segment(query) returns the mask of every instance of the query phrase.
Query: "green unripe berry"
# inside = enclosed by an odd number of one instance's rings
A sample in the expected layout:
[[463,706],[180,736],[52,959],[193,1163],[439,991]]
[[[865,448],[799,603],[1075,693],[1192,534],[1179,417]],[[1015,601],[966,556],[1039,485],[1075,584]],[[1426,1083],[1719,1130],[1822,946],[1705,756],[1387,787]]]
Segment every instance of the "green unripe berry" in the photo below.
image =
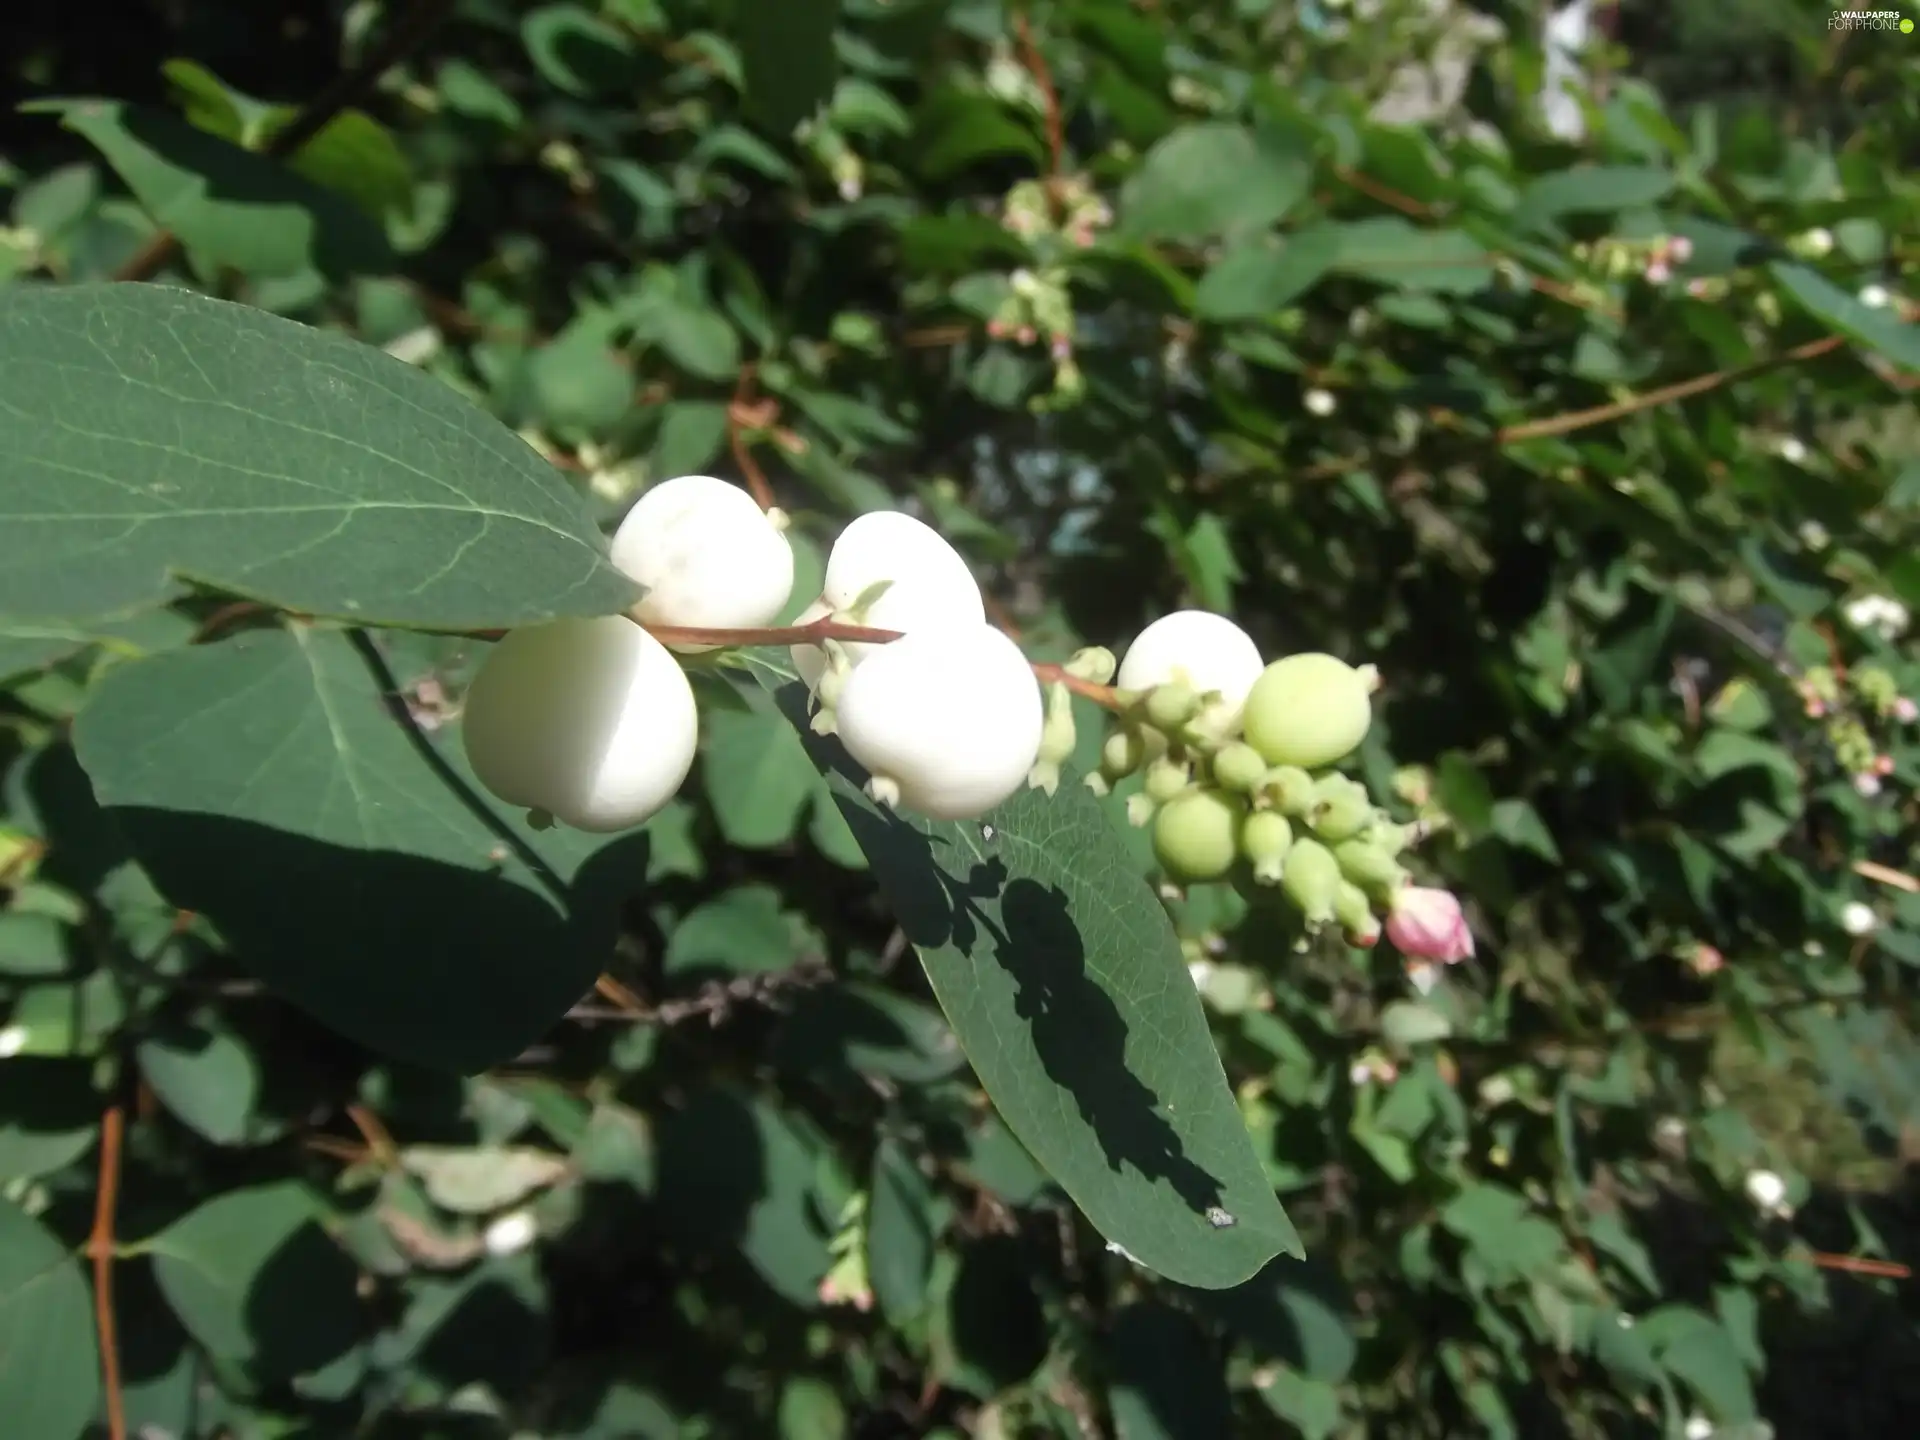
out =
[[1102,746],[1099,773],[1110,783],[1119,781],[1134,773],[1147,759],[1147,747],[1139,731],[1132,729],[1121,729],[1108,736]]
[[1360,833],[1374,817],[1374,811],[1369,798],[1345,793],[1318,802],[1309,816],[1309,822],[1318,837],[1330,845],[1351,839]]
[[1153,761],[1147,768],[1143,786],[1144,792],[1153,802],[1165,804],[1175,798],[1191,784],[1192,779],[1190,766],[1165,758]]
[[1298,908],[1309,926],[1322,925],[1334,919],[1334,906],[1342,880],[1338,863],[1326,846],[1311,838],[1303,837],[1296,840],[1287,855],[1282,881],[1283,890]]
[[1343,929],[1353,935],[1367,931],[1373,921],[1372,909],[1368,896],[1361,888],[1349,881],[1342,880],[1337,889],[1333,904],[1334,916]]
[[1365,737],[1371,722],[1370,681],[1368,675],[1332,655],[1308,653],[1278,659],[1267,667],[1248,695],[1243,718],[1244,738],[1272,765],[1290,765],[1313,769],[1332,764],[1352,753]]
[[1251,793],[1259,788],[1266,779],[1268,767],[1258,752],[1242,742],[1234,742],[1224,746],[1213,756],[1211,769],[1214,780],[1224,788],[1243,793]]
[[1147,719],[1158,730],[1171,733],[1187,724],[1200,711],[1201,699],[1191,686],[1179,681],[1173,681],[1154,688],[1147,694],[1144,707]]
[[1127,798],[1126,811],[1129,824],[1136,828],[1144,828],[1153,820],[1157,807],[1156,802],[1145,793],[1135,793]]
[[1370,895],[1386,899],[1406,881],[1407,873],[1388,850],[1367,839],[1351,839],[1335,846],[1333,852],[1344,877]]
[[1244,824],[1241,837],[1241,851],[1251,863],[1255,880],[1264,884],[1275,884],[1281,880],[1287,855],[1293,844],[1293,829],[1288,819],[1275,810],[1259,810],[1249,815]]
[[1163,805],[1154,821],[1153,841],[1156,857],[1172,879],[1181,884],[1203,883],[1225,877],[1238,857],[1245,809],[1242,803],[1215,790],[1192,790]]
[[1315,801],[1315,782],[1307,771],[1296,766],[1282,765],[1269,772],[1261,788],[1261,794],[1267,803],[1284,814],[1304,818]]

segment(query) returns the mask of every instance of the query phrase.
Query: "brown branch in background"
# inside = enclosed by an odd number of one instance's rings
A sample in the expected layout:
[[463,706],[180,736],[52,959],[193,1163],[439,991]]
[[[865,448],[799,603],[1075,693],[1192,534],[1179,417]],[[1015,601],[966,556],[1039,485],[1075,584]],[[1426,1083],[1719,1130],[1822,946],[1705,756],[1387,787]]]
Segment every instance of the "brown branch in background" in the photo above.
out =
[[787,991],[817,986],[833,979],[833,972],[823,957],[811,957],[783,970],[739,976],[729,981],[708,983],[686,998],[649,1005],[613,977],[604,975],[596,982],[595,991],[609,998],[619,997],[614,1005],[603,1007],[576,1005],[566,1017],[576,1021],[606,1021],[671,1026],[704,1016],[713,1027],[721,1025],[736,1008],[744,1005],[775,1006]]
[[727,408],[726,417],[728,440],[732,455],[755,500],[764,511],[774,509],[774,497],[770,484],[754,458],[746,436],[748,430],[763,430],[773,425],[779,414],[777,403],[771,400],[755,401],[753,397],[755,368],[751,361],[740,369],[734,394]]
[[1034,39],[1029,21],[1024,13],[1015,13],[1013,20],[1023,62],[1031,74],[1042,95],[1049,154],[1049,173],[1050,189],[1056,186],[1064,173],[1065,163],[1064,131],[1060,101],[1049,68]]
[[[269,158],[280,158],[293,153],[371,91],[380,77],[422,43],[454,8],[454,0],[419,0],[397,21],[390,34],[357,65],[342,74],[303,107],[289,124],[269,137],[260,152]],[[115,273],[115,280],[140,281],[150,278],[174,258],[180,246],[174,233],[161,229]]]
[[1751,378],[1770,370],[1830,353],[1846,344],[1844,337],[1835,335],[1802,344],[1782,353],[1739,367],[1711,372],[1611,404],[1546,417],[1501,429],[1496,438],[1501,445],[1565,434],[1714,390],[1724,385]]
[[96,1321],[109,1440],[126,1440],[127,1434],[112,1288],[112,1269],[115,1245],[115,1221],[125,1123],[125,1111],[117,1101],[104,1112],[94,1220],[87,1244],[92,1270]]
[[344,1112],[364,1139],[369,1155],[382,1164],[390,1166],[398,1163],[398,1148],[383,1122],[364,1105],[356,1103],[347,1106]]
[[1920,878],[1870,861],[1855,861],[1851,867],[1856,874],[1913,894],[1920,894]]
[[1333,173],[1341,182],[1369,197],[1413,218],[1426,219],[1434,215],[1431,207],[1368,176],[1343,165],[1334,165]]
[[1910,1267],[1896,1262],[1876,1260],[1815,1251],[1808,1256],[1812,1264],[1820,1268],[1881,1278],[1909,1279],[1913,1276]]

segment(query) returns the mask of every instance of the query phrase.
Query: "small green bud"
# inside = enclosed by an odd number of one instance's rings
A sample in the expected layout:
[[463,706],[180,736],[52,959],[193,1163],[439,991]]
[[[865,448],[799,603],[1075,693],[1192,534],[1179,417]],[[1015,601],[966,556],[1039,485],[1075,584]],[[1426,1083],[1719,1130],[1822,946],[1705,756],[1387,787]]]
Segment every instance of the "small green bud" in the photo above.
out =
[[1191,768],[1186,764],[1163,758],[1150,763],[1144,776],[1144,793],[1156,803],[1167,803],[1182,793],[1192,782]]
[[1128,797],[1126,808],[1129,823],[1136,828],[1144,828],[1152,821],[1158,807],[1156,802],[1148,795],[1143,792]]
[[1162,806],[1155,820],[1153,836],[1155,854],[1171,878],[1182,884],[1204,883],[1224,877],[1238,857],[1245,807],[1240,801],[1213,790],[1192,790]]
[[1147,758],[1147,747],[1140,732],[1131,728],[1123,728],[1107,736],[1102,746],[1099,773],[1110,783],[1114,783],[1136,772]]
[[1371,691],[1378,679],[1335,657],[1317,652],[1285,657],[1269,665],[1249,691],[1243,717],[1244,738],[1271,764],[1313,769],[1336,763],[1354,751],[1364,738],[1371,724]]
[[1394,854],[1373,840],[1365,839],[1351,839],[1335,846],[1333,852],[1344,877],[1370,895],[1386,899],[1408,879],[1407,871],[1394,859]]
[[1307,771],[1295,766],[1282,765],[1269,772],[1260,790],[1261,797],[1268,805],[1286,815],[1304,817],[1313,805],[1315,798],[1315,782]]
[[1200,709],[1200,698],[1190,685],[1180,681],[1171,681],[1148,692],[1145,703],[1145,713],[1150,723],[1161,732],[1174,732],[1193,719]]
[[1103,685],[1110,683],[1117,670],[1117,659],[1111,651],[1103,647],[1088,647],[1080,650],[1070,657],[1063,668],[1069,675],[1092,684]]
[[1212,758],[1212,774],[1216,782],[1227,789],[1243,793],[1251,793],[1258,789],[1266,779],[1268,766],[1256,750],[1240,742],[1233,742],[1222,747]]
[[526,817],[526,822],[529,828],[537,832],[544,832],[553,829],[556,823],[556,819],[551,812],[538,808],[528,810]]
[[1242,1014],[1254,1005],[1261,988],[1258,974],[1246,966],[1231,964],[1215,964],[1207,970],[1202,988],[1205,999],[1219,1013],[1230,1016]]
[[1255,881],[1264,884],[1275,884],[1281,880],[1287,855],[1293,844],[1293,832],[1291,824],[1286,817],[1274,810],[1258,810],[1249,815],[1243,826],[1241,840],[1242,852],[1251,863]]
[[1047,687],[1047,711],[1037,757],[1028,777],[1029,787],[1041,789],[1050,796],[1056,793],[1060,777],[1060,767],[1071,755],[1076,745],[1077,737],[1070,692],[1065,685],[1056,682]]
[[1343,880],[1338,885],[1333,903],[1334,916],[1343,929],[1351,934],[1365,933],[1374,919],[1369,898],[1361,888],[1349,881]]
[[1319,838],[1330,845],[1356,837],[1374,817],[1374,811],[1369,798],[1342,792],[1332,798],[1319,800],[1310,812],[1309,823]]
[[1287,855],[1282,882],[1284,891],[1299,909],[1310,926],[1322,925],[1334,919],[1334,905],[1342,880],[1338,864],[1330,850],[1316,840],[1303,837],[1296,840]]
[[875,582],[863,590],[855,597],[854,601],[835,617],[853,624],[861,623],[875,604],[881,599],[894,584],[893,579],[887,578]]

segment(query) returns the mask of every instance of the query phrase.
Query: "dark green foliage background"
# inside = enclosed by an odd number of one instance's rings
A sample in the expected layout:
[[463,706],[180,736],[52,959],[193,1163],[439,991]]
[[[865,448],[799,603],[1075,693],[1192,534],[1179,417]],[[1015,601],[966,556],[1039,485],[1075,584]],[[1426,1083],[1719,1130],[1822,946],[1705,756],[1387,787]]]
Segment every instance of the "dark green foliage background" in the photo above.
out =
[[[86,1255],[104,1156],[114,1155],[118,1389],[129,1433],[196,1437],[1059,1436],[1678,1436],[1696,1415],[1722,1436],[1888,1436],[1920,1402],[1914,1283],[1834,1269],[1834,1255],[1918,1264],[1920,904],[1920,730],[1868,720],[1892,772],[1863,796],[1796,688],[1816,666],[1879,667],[1920,696],[1916,650],[1848,617],[1865,594],[1920,608],[1920,337],[1905,299],[1919,253],[1920,39],[1831,35],[1821,4],[1734,6],[1717,37],[1630,5],[1580,146],[1541,133],[1530,7],[1318,6],[913,0],[647,0],[185,6],[28,1],[9,12],[4,72],[31,103],[0,118],[0,1008],[0,1416],[24,1440],[109,1434]],[[702,675],[703,754],[685,794],[634,837],[527,836],[472,789],[448,739],[482,643],[459,633],[626,603],[593,538],[647,479],[738,468],[734,439],[766,470],[800,537],[800,608],[838,525],[867,508],[910,504],[952,536],[1036,659],[1113,645],[1182,604],[1231,612],[1272,652],[1321,648],[1380,666],[1387,683],[1358,770],[1401,811],[1443,822],[1422,874],[1466,897],[1481,952],[1422,995],[1387,952],[1305,951],[1226,890],[1166,895],[1253,1158],[1194,1023],[1154,1058],[1149,1094],[1197,1097],[1178,1123],[1262,1202],[1209,1253],[1190,1205],[1145,1211],[1096,1146],[1051,1179],[1012,1132],[1085,1143],[1135,1002],[1155,1006],[1172,941],[1144,902],[1100,933],[1080,913],[1109,891],[1143,902],[1151,857],[1114,802],[1014,800],[997,818],[1047,863],[973,914],[1046,933],[1061,899],[1094,952],[1083,975],[1025,972],[925,904],[851,785],[779,715],[780,652],[758,679]],[[279,159],[262,152],[335,77],[428,10],[438,22],[349,114]],[[1018,1082],[1071,1031],[1083,1066],[999,1118],[941,1009],[960,1027],[1002,1025]],[[1080,388],[997,324],[1020,270],[1069,283]],[[1514,27],[1469,53],[1456,98],[1405,127],[1369,118],[1400,70],[1454,52],[1471,11]],[[1009,189],[1055,172],[1112,208],[1085,248],[1002,225]],[[1587,268],[1575,247],[1672,234],[1693,242],[1673,284]],[[239,321],[179,292],[112,292],[165,225],[182,242],[150,277],[254,308]],[[220,497],[219,516],[179,536],[127,518],[170,485]],[[1095,1232],[1129,1207],[1196,1287],[1159,1279]],[[275,371],[276,315],[347,338]],[[1792,1218],[1761,1215],[1744,1187],[1763,1168],[1787,1178]],[[164,318],[178,351],[112,343],[135,313]],[[825,1303],[822,1280],[865,1270],[863,1305]],[[351,402],[366,429],[302,429]]]

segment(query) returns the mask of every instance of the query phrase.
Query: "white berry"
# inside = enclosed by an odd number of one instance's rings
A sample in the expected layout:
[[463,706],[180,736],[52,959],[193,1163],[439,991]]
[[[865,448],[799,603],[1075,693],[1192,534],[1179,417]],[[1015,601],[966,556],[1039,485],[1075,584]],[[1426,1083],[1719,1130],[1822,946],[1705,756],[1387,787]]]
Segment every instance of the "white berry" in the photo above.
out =
[[1041,691],[1027,658],[1009,637],[982,622],[921,630],[881,647],[850,673],[835,705],[838,733],[848,752],[873,775],[869,791],[875,798],[938,820],[976,819],[1025,787],[1040,749],[1045,722]]
[[[844,529],[829,554],[821,597],[797,624],[850,608],[881,581],[890,585],[855,623],[905,634],[930,625],[985,623],[984,599],[963,557],[935,529],[901,512],[879,511],[859,516]],[[814,689],[826,660],[818,647],[796,646],[791,650],[794,667]],[[843,642],[849,661],[856,666],[884,647],[885,642]]]
[[1228,724],[1238,717],[1248,693],[1266,665],[1256,645],[1241,627],[1225,617],[1205,611],[1185,610],[1166,615],[1143,630],[1127,651],[1115,679],[1119,690],[1144,691],[1179,680],[1199,693],[1221,692]]
[[[620,525],[610,546],[613,565],[648,590],[634,613],[647,625],[709,628],[757,628],[769,624],[785,607],[792,591],[794,564],[792,549],[775,513],[764,512],[746,490],[714,477],[691,475],[667,480],[645,492]],[[679,643],[672,648],[692,653],[709,649],[708,645]]]
[[577,829],[604,833],[642,824],[676,794],[692,766],[699,724],[692,688],[674,655],[633,621],[618,615],[588,619],[563,619],[513,631],[490,650],[466,696],[462,728],[466,757],[483,785],[503,802],[544,812]]

